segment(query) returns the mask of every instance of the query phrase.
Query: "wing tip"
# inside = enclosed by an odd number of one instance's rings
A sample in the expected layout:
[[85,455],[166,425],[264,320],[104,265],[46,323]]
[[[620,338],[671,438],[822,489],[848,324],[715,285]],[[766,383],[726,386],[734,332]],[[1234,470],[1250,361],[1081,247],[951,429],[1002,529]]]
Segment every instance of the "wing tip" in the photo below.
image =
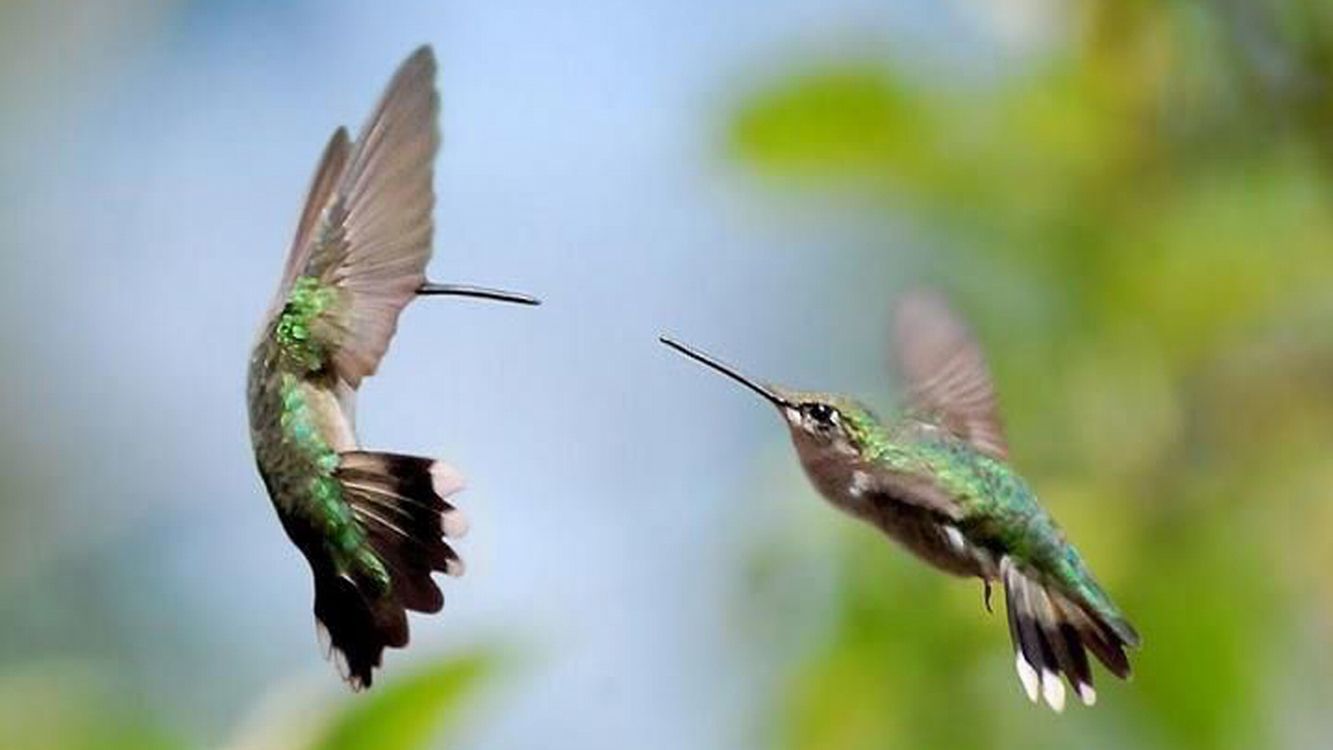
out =
[[433,66],[436,64],[436,60],[432,45],[427,42],[419,45],[410,53],[406,60],[404,65],[424,64]]
[[336,147],[340,148],[345,147],[349,147],[351,143],[350,134],[348,128],[344,125],[339,125],[330,138],[329,149]]
[[424,80],[433,92],[438,65],[432,46],[427,43],[419,46],[410,53],[399,66],[387,88],[392,90],[409,81]]
[[922,284],[909,287],[900,294],[896,303],[899,308],[906,307],[915,307],[924,305],[941,306],[948,307],[948,297],[936,287]]
[[949,321],[952,326],[961,326],[961,321],[948,295],[937,288],[925,285],[910,287],[899,295],[893,306],[894,319],[899,327],[898,335],[902,336],[908,333],[907,329],[925,323],[936,324],[940,321]]

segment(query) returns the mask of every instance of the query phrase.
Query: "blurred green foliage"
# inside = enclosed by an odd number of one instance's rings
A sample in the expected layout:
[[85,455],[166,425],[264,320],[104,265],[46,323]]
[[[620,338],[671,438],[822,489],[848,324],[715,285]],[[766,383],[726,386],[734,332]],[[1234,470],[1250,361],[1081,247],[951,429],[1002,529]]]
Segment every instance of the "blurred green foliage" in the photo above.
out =
[[352,705],[334,720],[311,750],[360,750],[367,747],[382,750],[419,750],[430,746],[431,740],[456,719],[465,699],[491,669],[492,661],[481,654],[439,663],[415,674],[395,680]]
[[30,750],[174,750],[185,747],[150,711],[123,692],[100,666],[52,661],[5,673],[0,679],[0,747]]
[[[978,82],[925,81],[881,59],[826,66],[775,84],[743,104],[731,133],[735,153],[763,175],[805,187],[852,189],[876,198],[886,214],[936,238],[930,256],[911,258],[924,282],[950,290],[988,344],[1018,463],[1145,636],[1132,684],[1103,687],[1100,705],[1057,718],[1027,705],[1013,673],[1003,619],[981,613],[979,586],[945,581],[867,532],[846,533],[833,628],[783,690],[775,713],[782,746],[817,750],[896,747],[1127,747],[1247,748],[1297,744],[1300,737],[1333,736],[1332,704],[1333,540],[1333,337],[1333,5],[1315,0],[1260,3],[1091,1],[1061,6],[1050,45]],[[886,291],[908,281],[885,279]]]
[[[258,719],[246,722],[239,737],[227,746],[235,750],[421,750],[438,746],[437,739],[460,720],[471,698],[497,665],[491,654],[479,653],[442,659],[405,676],[382,676],[373,692],[338,702],[302,691],[297,701],[282,693],[259,701]],[[8,672],[0,681],[0,748],[30,750],[173,750],[195,747],[162,723],[168,718],[136,702],[103,665],[44,663],[21,672]]]

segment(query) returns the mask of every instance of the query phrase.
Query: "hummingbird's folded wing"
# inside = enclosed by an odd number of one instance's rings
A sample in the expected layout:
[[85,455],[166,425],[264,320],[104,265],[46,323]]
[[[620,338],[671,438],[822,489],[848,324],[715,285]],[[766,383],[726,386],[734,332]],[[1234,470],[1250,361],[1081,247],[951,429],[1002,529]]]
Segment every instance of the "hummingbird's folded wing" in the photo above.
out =
[[908,391],[906,401],[908,411],[915,417],[937,424],[969,443],[980,452],[1003,460],[1008,454],[993,385],[982,350],[968,328],[939,294],[918,290],[901,299],[896,308],[893,346],[894,362]]
[[865,489],[874,499],[885,502],[910,506],[929,512],[938,520],[962,520],[967,512],[956,498],[940,485],[936,478],[925,472],[908,471],[880,465],[870,472],[865,484]]
[[436,63],[429,47],[421,47],[401,65],[354,144],[348,145],[345,131],[339,129],[327,147],[304,210],[279,292],[278,311],[290,301],[299,279],[311,278],[321,291],[332,290],[308,331],[343,380],[353,388],[375,371],[397,327],[398,316],[425,281],[425,268],[432,252],[433,162],[439,143],[437,124],[439,101],[435,86]]

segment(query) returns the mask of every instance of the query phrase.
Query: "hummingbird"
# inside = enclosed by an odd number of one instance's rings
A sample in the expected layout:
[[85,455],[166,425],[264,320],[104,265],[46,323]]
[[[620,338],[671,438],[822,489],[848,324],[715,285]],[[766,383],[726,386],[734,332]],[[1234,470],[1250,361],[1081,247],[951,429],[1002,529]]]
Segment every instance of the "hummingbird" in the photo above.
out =
[[536,305],[538,301],[525,295],[473,286],[437,284],[426,280],[425,269],[432,253],[433,161],[438,148],[436,66],[431,48],[423,45],[401,64],[354,143],[342,126],[334,132],[318,162],[275,298],[262,324],[249,361],[247,392],[250,432],[258,470],[286,533],[308,561],[314,578],[314,614],[326,658],[332,658],[352,690],[368,688],[386,647],[403,648],[409,639],[406,611],[438,613],[444,600],[431,574],[462,575],[465,566],[445,538],[460,538],[468,527],[464,516],[449,500],[464,484],[457,470],[436,459],[363,449],[358,443],[355,425],[356,396],[363,379],[374,374],[394,335],[401,310],[419,296],[454,295]]
[[785,421],[806,476],[830,504],[876,528],[928,564],[945,573],[982,580],[986,609],[991,610],[991,582],[1002,582],[1016,669],[1026,696],[1037,703],[1039,694],[1053,710],[1063,711],[1066,697],[1062,676],[1084,704],[1092,706],[1096,699],[1088,653],[1093,653],[1112,674],[1123,679],[1131,673],[1125,648],[1139,646],[1140,636],[1095,579],[1075,547],[1039,503],[1035,492],[1010,464],[994,387],[980,346],[965,324],[938,293],[921,290],[905,295],[895,307],[893,354],[908,394],[898,416],[883,421],[858,400],[835,394],[797,391],[750,378],[721,361],[663,335],[661,343],[747,387],[776,408]]

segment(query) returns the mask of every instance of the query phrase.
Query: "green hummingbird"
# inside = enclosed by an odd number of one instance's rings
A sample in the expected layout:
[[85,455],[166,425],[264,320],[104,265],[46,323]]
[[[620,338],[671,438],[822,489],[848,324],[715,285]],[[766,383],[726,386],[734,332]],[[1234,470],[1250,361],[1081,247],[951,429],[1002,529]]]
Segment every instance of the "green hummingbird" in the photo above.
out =
[[419,295],[459,295],[537,305],[533,298],[496,289],[428,283],[424,272],[432,251],[433,161],[438,148],[436,66],[431,48],[422,46],[400,66],[354,144],[343,127],[335,131],[319,161],[274,302],[264,320],[249,362],[247,394],[251,437],[260,474],[287,535],[306,557],[314,577],[314,613],[325,650],[354,691],[369,687],[385,647],[402,648],[409,640],[406,610],[435,613],[444,601],[431,573],[462,574],[464,565],[443,537],[457,538],[467,530],[464,516],[447,500],[463,487],[460,475],[445,463],[429,458],[366,450],[359,446],[355,428],[355,400],[362,379],[374,373],[396,329],[401,310]]
[[1131,670],[1124,648],[1139,646],[1139,635],[1094,578],[1081,556],[1038,502],[1035,493],[1010,465],[994,390],[980,346],[940,295],[920,290],[901,299],[895,313],[894,355],[909,394],[899,417],[885,422],[856,400],[837,395],[796,391],[751,379],[722,362],[665,336],[660,342],[746,386],[776,407],[786,422],[805,473],[821,494],[836,507],[872,525],[938,570],[958,576],[981,578],[989,611],[991,582],[1002,581],[1017,672],[1028,698],[1036,703],[1039,695],[1056,711],[1064,710],[1065,692],[1062,675],[1086,706],[1097,699],[1087,652],[1091,651],[1116,677],[1127,678]]

